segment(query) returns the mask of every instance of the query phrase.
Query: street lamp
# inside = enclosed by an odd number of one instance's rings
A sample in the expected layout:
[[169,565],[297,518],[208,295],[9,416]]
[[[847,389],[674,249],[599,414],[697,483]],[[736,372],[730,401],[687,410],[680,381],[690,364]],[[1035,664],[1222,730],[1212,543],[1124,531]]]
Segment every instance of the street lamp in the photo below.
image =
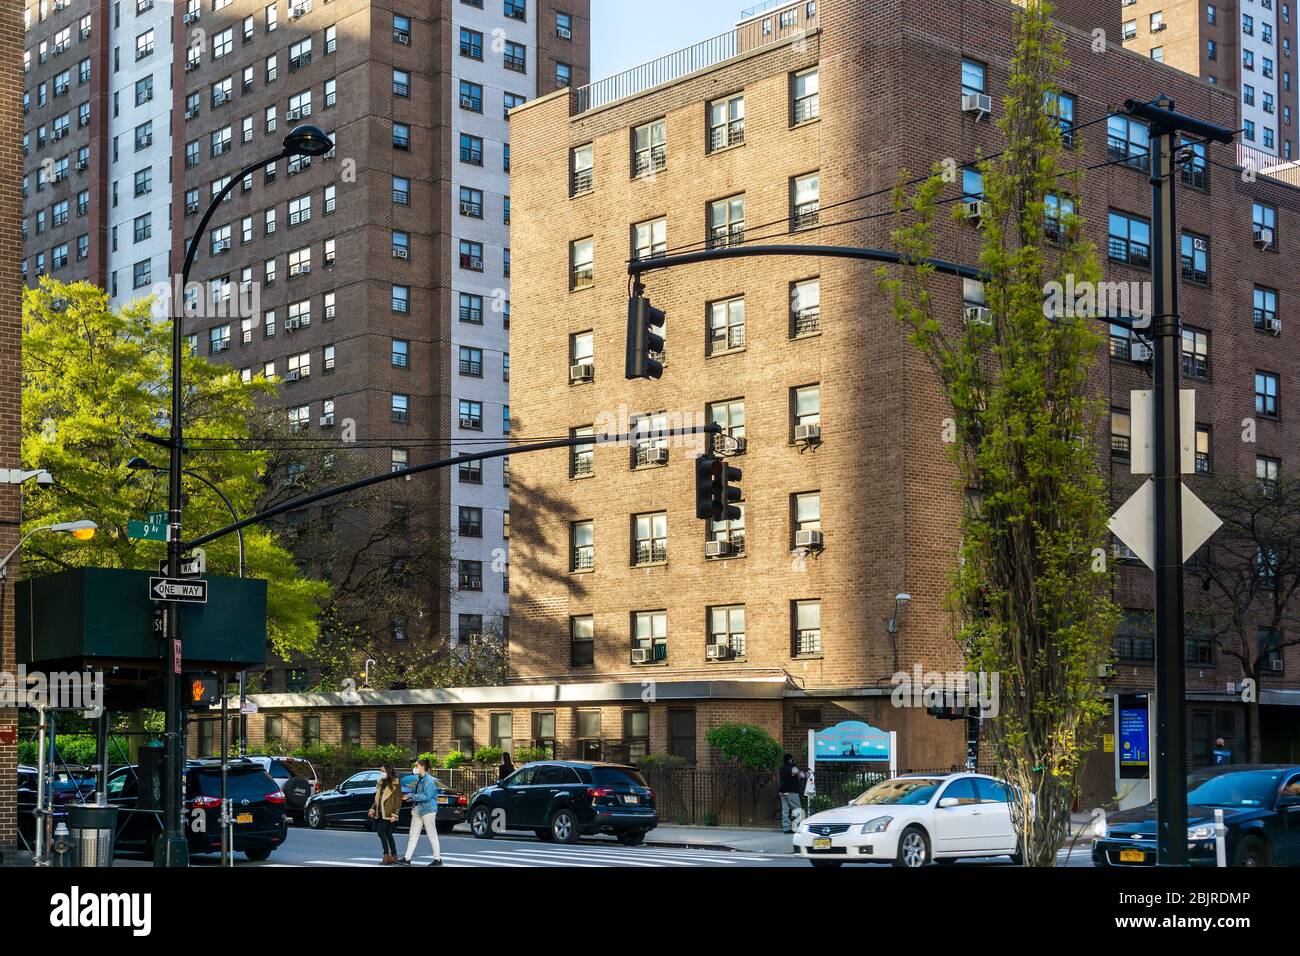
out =
[[[227,180],[224,186],[212,196],[188,243],[180,277],[180,303],[172,302],[171,409],[168,438],[164,444],[169,450],[168,495],[167,577],[179,577],[181,566],[181,478],[184,471],[182,457],[183,442],[182,403],[183,324],[187,288],[193,263],[208,225],[215,211],[239,182],[256,171],[285,158],[297,156],[320,156],[332,150],[334,145],[330,136],[318,127],[304,124],[293,128],[284,138],[281,150],[275,155],[251,164]],[[166,749],[165,754],[166,785],[163,791],[166,797],[163,837],[157,841],[154,864],[158,866],[188,866],[188,845],[182,826],[181,812],[183,756],[180,751],[184,730],[181,713],[182,683],[179,652],[181,637],[179,616],[174,611],[166,615],[168,665],[163,668]]]
[[886,623],[887,632],[889,636],[893,656],[894,670],[897,674],[899,665],[898,658],[897,635],[899,627],[899,614],[902,607],[911,601],[911,596],[907,593],[897,593],[895,599],[895,605],[893,613]]
[[7,569],[10,562],[20,549],[33,535],[44,532],[57,533],[68,533],[75,539],[81,541],[87,541],[94,537],[98,527],[96,522],[83,519],[69,522],[60,522],[36,528],[26,533],[6,556],[0,560],[0,581],[7,580]]

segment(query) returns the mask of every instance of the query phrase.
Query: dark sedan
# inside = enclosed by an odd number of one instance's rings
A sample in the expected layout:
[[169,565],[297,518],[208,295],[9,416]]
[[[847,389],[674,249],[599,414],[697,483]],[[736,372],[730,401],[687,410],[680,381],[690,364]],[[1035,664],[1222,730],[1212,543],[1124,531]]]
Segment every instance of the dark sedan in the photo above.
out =
[[508,830],[533,830],[540,839],[575,844],[582,834],[611,833],[624,845],[639,845],[658,822],[653,793],[636,767],[578,761],[530,763],[500,782],[477,791],[470,801],[470,828],[475,837],[487,838]]
[[[308,825],[314,829],[322,829],[331,826],[361,826],[369,829],[374,825],[367,815],[372,806],[380,774],[380,770],[367,770],[352,775],[335,788],[312,796],[304,809],[304,817]],[[437,830],[441,833],[449,832],[466,818],[467,799],[463,793],[448,786],[434,777],[438,789]],[[405,795],[399,812],[398,829],[408,828],[413,804]],[[409,794],[414,788],[416,774],[406,774],[402,779],[404,793]]]
[[[1223,809],[1227,862],[1232,866],[1300,866],[1300,765],[1230,765],[1201,769],[1188,776],[1188,860],[1191,865],[1216,866],[1215,809]],[[1105,833],[1093,841],[1092,856],[1095,866],[1154,866],[1157,860],[1156,839],[1156,806],[1154,802],[1143,807],[1108,815]]]

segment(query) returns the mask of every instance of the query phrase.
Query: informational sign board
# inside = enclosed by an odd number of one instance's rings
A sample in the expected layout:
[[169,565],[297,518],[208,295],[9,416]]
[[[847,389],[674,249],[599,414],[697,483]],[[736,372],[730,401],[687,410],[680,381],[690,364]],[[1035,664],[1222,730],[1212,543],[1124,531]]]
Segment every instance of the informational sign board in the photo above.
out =
[[815,734],[815,759],[817,763],[854,762],[890,762],[892,747],[891,733],[871,726],[861,721],[845,721]]
[[1119,715],[1120,737],[1120,752],[1119,756],[1121,768],[1149,767],[1150,763],[1149,712],[1148,708],[1144,702],[1141,706],[1121,707]]

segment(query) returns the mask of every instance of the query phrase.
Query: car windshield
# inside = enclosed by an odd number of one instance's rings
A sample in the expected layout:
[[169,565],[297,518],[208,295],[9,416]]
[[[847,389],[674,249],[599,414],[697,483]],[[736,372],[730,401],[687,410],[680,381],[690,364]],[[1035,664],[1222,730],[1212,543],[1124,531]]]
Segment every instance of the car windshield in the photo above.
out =
[[[228,769],[227,778],[227,794],[233,800],[261,800],[270,793],[278,792],[279,787],[259,768],[254,770],[250,769]],[[220,796],[221,791],[221,776],[219,770],[211,771],[204,769],[193,774],[188,789],[188,795]]]
[[602,786],[631,787],[646,787],[647,785],[641,774],[636,770],[614,767],[593,767],[592,772],[593,783]]
[[286,770],[290,772],[292,776],[313,779],[315,775],[314,771],[310,764],[301,760],[290,758],[285,758],[280,761]]
[[1196,806],[1249,808],[1271,806],[1281,775],[1281,771],[1245,770],[1218,773],[1198,772],[1188,776],[1188,804]]
[[939,778],[901,778],[883,781],[862,794],[852,801],[851,805],[922,805],[927,804],[944,781]]

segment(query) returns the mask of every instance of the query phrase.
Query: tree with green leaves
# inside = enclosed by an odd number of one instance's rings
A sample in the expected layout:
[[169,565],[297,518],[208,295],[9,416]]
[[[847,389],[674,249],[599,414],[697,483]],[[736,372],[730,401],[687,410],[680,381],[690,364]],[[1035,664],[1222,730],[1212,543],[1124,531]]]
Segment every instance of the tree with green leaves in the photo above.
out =
[[[86,282],[66,284],[43,278],[38,288],[25,290],[23,304],[22,462],[25,468],[47,468],[55,478],[54,486],[30,492],[24,497],[24,530],[52,522],[89,518],[101,529],[89,543],[51,535],[34,537],[25,552],[23,572],[31,576],[79,566],[152,569],[165,554],[164,543],[133,540],[126,535],[128,522],[167,508],[167,476],[126,468],[132,456],[157,456],[157,464],[165,464],[165,451],[148,443],[144,436],[167,434],[170,411],[171,328],[151,315],[151,299],[140,299],[114,310],[104,291]],[[268,632],[271,648],[281,656],[315,646],[321,605],[328,597],[328,585],[304,577],[291,554],[267,528],[245,528],[246,576],[268,580]],[[189,355],[182,364],[186,442],[248,436],[256,397],[273,395],[275,386],[261,378],[245,383],[234,370]],[[265,454],[198,451],[186,456],[185,466],[221,487],[241,516],[251,515],[264,491]],[[184,533],[191,538],[231,522],[225,504],[203,483],[185,477]],[[207,546],[209,574],[234,576],[237,572],[236,536],[231,535]]]
[[1286,648],[1300,644],[1300,478],[1285,472],[1270,478],[1225,474],[1212,477],[1205,489],[1204,501],[1223,522],[1222,527],[1193,560],[1188,576],[1202,580],[1204,589],[1190,602],[1189,629],[1210,636],[1217,653],[1237,664],[1251,691],[1246,694],[1248,762],[1257,763],[1263,760],[1259,691],[1268,684],[1274,661],[1281,662]]
[[[1067,837],[1080,766],[1106,708],[1099,672],[1108,659],[1118,612],[1110,599],[1111,577],[1105,565],[1109,503],[1098,465],[1096,441],[1104,405],[1095,399],[1089,376],[1102,342],[1095,317],[1067,308],[1048,316],[1043,300],[1050,289],[1099,280],[1095,247],[1082,236],[1079,216],[1048,209],[1048,197],[1063,191],[1061,128],[1051,105],[1066,58],[1047,3],[1031,0],[1014,13],[1014,52],[1000,124],[1006,150],[981,164],[984,208],[978,222],[987,313],[944,315],[933,268],[921,261],[935,255],[943,232],[935,220],[950,180],[941,167],[913,191],[897,190],[897,209],[912,222],[894,232],[894,242],[909,260],[900,277],[880,276],[897,318],[909,328],[911,341],[929,363],[951,404],[956,437],[952,451],[968,505],[961,522],[962,545],[950,597],[967,670],[1000,674],[999,714],[983,723],[996,770],[1016,788],[1013,811],[1028,866],[1051,866]],[[952,218],[962,219],[966,208],[958,203]]]

